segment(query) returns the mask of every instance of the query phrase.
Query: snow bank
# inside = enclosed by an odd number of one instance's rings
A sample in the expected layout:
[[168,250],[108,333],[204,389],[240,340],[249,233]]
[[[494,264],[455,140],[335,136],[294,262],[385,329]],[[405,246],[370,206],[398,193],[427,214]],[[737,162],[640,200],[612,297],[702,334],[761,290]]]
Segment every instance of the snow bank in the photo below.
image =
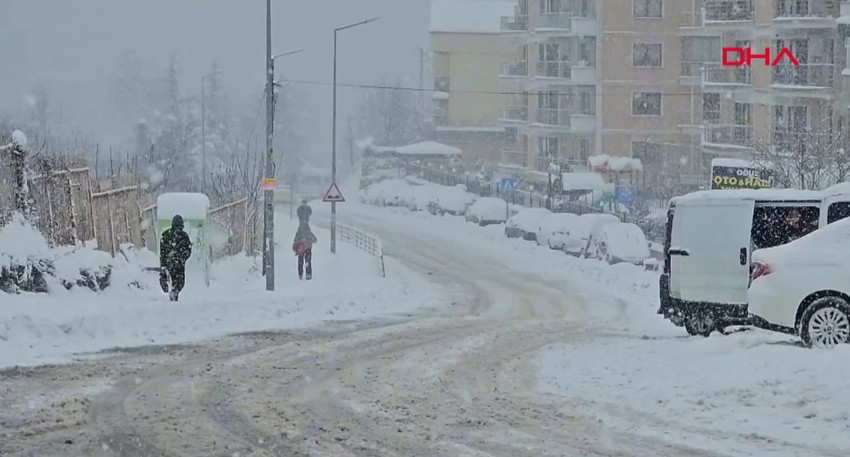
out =
[[497,198],[490,197],[486,197],[478,200],[469,207],[467,211],[467,214],[478,218],[478,220],[488,222],[505,222],[507,219],[507,210],[505,201]]
[[[717,453],[725,451],[743,455],[740,442],[749,442],[757,453],[748,455],[768,455],[764,445],[769,442],[785,450],[782,456],[833,455],[850,447],[848,428],[850,405],[842,380],[850,376],[850,347],[843,346],[831,351],[813,351],[791,344],[787,338],[758,331],[749,331],[727,336],[715,336],[710,338],[614,336],[609,339],[557,345],[544,352],[537,361],[541,371],[540,390],[589,403],[596,414],[608,410],[601,418],[610,425],[623,410],[634,410],[652,416],[654,421],[640,428],[644,434],[654,425],[657,433],[669,438],[673,430],[690,445],[700,445],[682,436],[686,430],[701,430],[703,434],[722,433],[735,442],[727,449],[720,449],[721,443],[712,442],[710,448]],[[833,453],[793,448],[803,442],[833,448]]]
[[[388,278],[382,278],[374,258],[345,243],[337,244],[337,253],[333,258],[328,249],[329,231],[313,227],[319,241],[313,252],[314,280],[298,281],[296,273],[296,260],[290,248],[298,220],[289,221],[288,214],[281,213],[276,220],[277,258],[277,291],[265,292],[265,279],[260,275],[260,259],[238,256],[215,263],[211,269],[211,287],[205,288],[201,270],[187,272],[187,286],[178,303],[172,303],[158,288],[158,273],[125,270],[117,263],[115,275],[125,280],[133,278],[141,283],[143,290],[126,287],[111,287],[99,294],[83,293],[77,290],[61,291],[55,295],[35,294],[4,296],[0,305],[0,366],[45,364],[70,361],[86,353],[117,347],[127,347],[152,344],[178,344],[218,337],[231,333],[305,327],[328,321],[386,317],[412,312],[421,307],[435,308],[451,302],[432,284],[390,258],[385,259]],[[127,249],[126,257],[140,263],[156,262],[156,256],[143,250]]]

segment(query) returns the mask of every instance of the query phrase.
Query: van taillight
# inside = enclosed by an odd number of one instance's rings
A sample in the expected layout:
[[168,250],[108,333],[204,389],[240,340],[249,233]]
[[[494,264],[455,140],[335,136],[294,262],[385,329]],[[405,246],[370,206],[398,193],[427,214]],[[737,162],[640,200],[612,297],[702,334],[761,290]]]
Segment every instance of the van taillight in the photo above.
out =
[[750,280],[753,281],[758,278],[772,273],[773,271],[770,265],[766,263],[758,262],[754,262],[754,267],[751,274]]

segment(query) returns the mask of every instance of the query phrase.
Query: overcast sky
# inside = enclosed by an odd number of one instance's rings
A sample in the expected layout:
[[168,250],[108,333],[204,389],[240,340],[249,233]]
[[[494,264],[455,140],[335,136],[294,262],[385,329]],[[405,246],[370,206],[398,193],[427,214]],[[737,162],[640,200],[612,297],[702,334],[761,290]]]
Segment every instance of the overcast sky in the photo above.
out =
[[[224,72],[221,76],[232,99],[256,105],[246,99],[261,90],[264,80],[265,36],[265,0],[0,0],[0,109],[14,109],[32,89],[43,82],[55,107],[60,106],[64,119],[78,121],[80,126],[95,133],[99,141],[107,144],[120,142],[127,135],[111,125],[105,95],[121,54],[133,49],[152,75],[163,75],[171,54],[178,55],[182,95],[194,95],[200,92],[200,75],[207,71],[214,56]],[[406,78],[412,86],[418,86],[419,74],[418,46],[428,46],[429,0],[272,0],[274,53],[304,47],[304,53],[278,61],[278,77],[329,82],[332,76],[332,28],[379,15],[381,20],[363,27],[340,32],[339,82],[374,83],[384,76]],[[331,89],[325,86],[311,86],[309,96],[313,109],[321,117],[316,125],[319,146],[329,149]],[[360,94],[356,89],[340,89],[340,105],[344,115]]]

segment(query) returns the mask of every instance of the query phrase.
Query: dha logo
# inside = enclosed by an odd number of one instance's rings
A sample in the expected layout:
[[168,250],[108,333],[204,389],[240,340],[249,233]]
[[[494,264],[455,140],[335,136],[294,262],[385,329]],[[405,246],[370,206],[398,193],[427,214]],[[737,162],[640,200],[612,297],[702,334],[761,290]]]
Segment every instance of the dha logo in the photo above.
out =
[[722,66],[751,66],[753,59],[759,60],[763,59],[765,66],[776,66],[785,57],[794,66],[801,65],[788,48],[782,48],[773,60],[771,60],[771,48],[765,48],[763,54],[759,54],[753,53],[752,48],[724,47],[722,50]]

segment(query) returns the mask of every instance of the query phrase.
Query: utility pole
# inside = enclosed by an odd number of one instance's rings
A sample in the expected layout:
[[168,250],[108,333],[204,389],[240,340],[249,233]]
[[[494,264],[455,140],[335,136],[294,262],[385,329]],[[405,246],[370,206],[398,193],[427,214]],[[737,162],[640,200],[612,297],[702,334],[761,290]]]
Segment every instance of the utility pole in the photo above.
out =
[[419,47],[420,73],[419,85],[420,113],[422,117],[422,122],[424,126],[424,111],[425,105],[424,100],[424,72],[425,52],[424,48]]
[[354,162],[354,147],[353,143],[354,141],[353,136],[352,119],[350,114],[348,117],[348,138],[350,157],[350,164],[353,170]]
[[[374,18],[340,27],[334,29],[333,58],[333,99],[332,122],[332,185],[336,187],[336,162],[337,134],[336,130],[337,116],[337,62],[338,32],[373,22],[380,18],[376,17]],[[331,240],[330,247],[331,253],[336,253],[336,201],[331,202]]]
[[[274,83],[274,72],[271,45],[271,0],[267,0],[267,41],[266,64],[266,151],[265,178],[274,179],[273,150],[272,141],[273,137]],[[266,277],[266,291],[273,291],[275,286],[274,253],[274,206],[273,201],[274,191],[267,188],[264,192],[264,273]]]
[[201,76],[201,98],[202,120],[202,134],[201,139],[202,147],[201,154],[202,176],[202,193],[206,194],[207,190],[207,180],[206,157],[206,146],[205,123],[205,77]]

